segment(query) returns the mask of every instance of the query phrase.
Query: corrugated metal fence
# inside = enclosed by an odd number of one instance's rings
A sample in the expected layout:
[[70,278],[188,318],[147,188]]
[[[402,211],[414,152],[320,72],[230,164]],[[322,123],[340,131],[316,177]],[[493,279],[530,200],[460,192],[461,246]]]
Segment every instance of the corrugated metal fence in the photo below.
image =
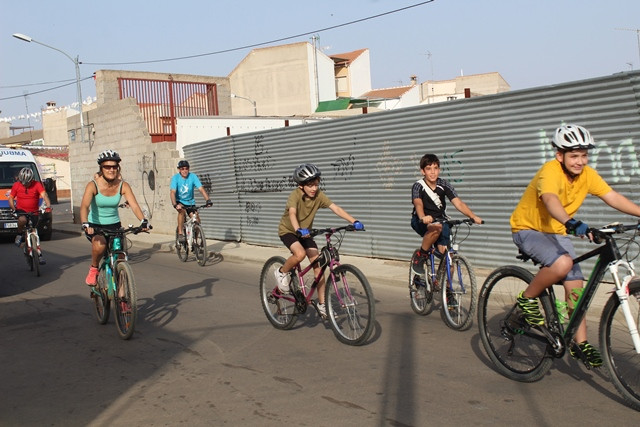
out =
[[[441,160],[441,176],[451,181],[464,201],[486,221],[484,226],[474,227],[460,249],[478,266],[491,268],[504,263],[515,263],[516,250],[511,240],[508,220],[524,189],[539,167],[554,156],[548,141],[556,127],[563,123],[575,123],[588,127],[596,138],[597,148],[591,152],[590,162],[614,188],[639,203],[640,165],[639,161],[640,121],[639,110],[640,72],[629,72],[606,77],[501,94],[435,104],[206,141],[185,147],[185,154],[210,190],[215,208],[202,211],[206,235],[216,239],[233,240],[262,245],[281,245],[277,235],[277,228],[288,194],[294,188],[289,176],[299,163],[313,162],[322,170],[322,186],[331,199],[365,224],[368,232],[348,234],[343,246],[344,253],[374,257],[407,260],[421,238],[410,229],[411,186],[420,177],[418,162],[425,152],[437,153]],[[597,198],[588,198],[577,217],[593,226],[632,219],[614,211]],[[327,209],[316,216],[315,228],[344,224]],[[454,217],[461,216],[451,205],[448,212]]]

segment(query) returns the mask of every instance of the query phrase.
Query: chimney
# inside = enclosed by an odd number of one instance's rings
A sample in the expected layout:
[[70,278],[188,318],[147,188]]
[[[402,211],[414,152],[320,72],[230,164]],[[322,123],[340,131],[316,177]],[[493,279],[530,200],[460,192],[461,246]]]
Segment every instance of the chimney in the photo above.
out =
[[416,75],[412,75],[411,77],[410,75],[410,82],[411,86],[415,86],[417,83],[417,77]]
[[464,98],[470,98],[471,96],[471,92],[470,88],[465,88],[464,91]]
[[47,109],[52,109],[56,107],[56,102],[54,101],[49,101],[45,104],[47,105]]

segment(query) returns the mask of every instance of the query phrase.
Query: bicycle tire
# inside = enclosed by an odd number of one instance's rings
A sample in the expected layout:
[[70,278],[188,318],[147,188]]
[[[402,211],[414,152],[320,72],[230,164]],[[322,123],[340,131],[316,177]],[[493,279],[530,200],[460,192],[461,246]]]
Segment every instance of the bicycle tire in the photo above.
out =
[[200,224],[194,224],[193,229],[193,251],[197,261],[200,266],[204,266],[206,263],[208,253],[207,252],[207,247],[205,235],[203,230]]
[[[528,286],[533,277],[532,273],[520,266],[504,266],[493,271],[486,279],[478,297],[478,324],[480,337],[485,350],[498,372],[510,379],[523,382],[533,382],[542,378],[550,368],[553,360],[547,349],[549,345],[544,338],[535,337],[533,333],[526,332],[528,328],[520,310],[514,310],[517,295]],[[553,313],[553,309],[549,307],[551,298],[541,298],[541,311],[547,319],[546,313]]]
[[430,314],[433,309],[433,288],[430,282],[431,280],[431,258],[429,257],[425,258],[423,266],[424,267],[425,275],[423,276],[415,272],[413,268],[414,257],[416,256],[415,251],[409,269],[409,278],[410,300],[411,308],[416,314],[424,316]]
[[446,325],[455,330],[464,331],[469,329],[472,325],[476,308],[477,296],[477,289],[476,278],[472,266],[465,256],[453,252],[451,255],[451,261],[452,271],[450,284],[446,272],[446,260],[441,261],[438,271],[438,281],[441,285],[441,316]]
[[[133,335],[137,318],[137,295],[135,281],[131,267],[127,262],[122,261],[117,263],[116,268],[116,288],[114,298],[115,319],[119,337],[127,341]],[[125,295],[121,296],[122,292]]]
[[295,307],[295,303],[291,295],[281,298],[272,293],[277,286],[275,273],[285,262],[284,258],[280,256],[274,256],[266,261],[262,269],[260,276],[260,298],[263,309],[266,316],[269,321],[275,328],[285,330],[291,329],[297,320],[297,313]]
[[94,301],[96,317],[100,324],[106,324],[108,321],[110,313],[110,301],[108,297],[105,268],[101,268],[97,280],[97,284],[95,288],[95,293],[92,289],[91,296]]
[[178,257],[182,262],[186,262],[188,257],[188,245],[186,242],[184,243],[179,242],[179,238],[178,229],[176,226],[176,232],[175,245],[176,253]]
[[334,277],[335,281],[331,280],[325,286],[325,299],[329,323],[337,339],[342,343],[355,346],[364,344],[368,339],[373,331],[375,324],[375,302],[372,289],[363,273],[355,266],[345,264],[337,267],[329,277]]
[[[640,357],[637,353],[633,344],[624,314],[620,308],[620,303],[617,294],[613,293],[605,305],[602,313],[599,330],[600,344],[604,363],[610,374],[610,378],[615,387],[629,406],[640,411]],[[629,283],[629,296],[628,300],[632,316],[635,320],[637,327],[640,317],[640,280],[636,279]]]
[[32,269],[35,273],[38,278],[40,274],[39,253],[37,247],[37,236],[34,234],[29,234],[30,243],[31,247],[31,259]]

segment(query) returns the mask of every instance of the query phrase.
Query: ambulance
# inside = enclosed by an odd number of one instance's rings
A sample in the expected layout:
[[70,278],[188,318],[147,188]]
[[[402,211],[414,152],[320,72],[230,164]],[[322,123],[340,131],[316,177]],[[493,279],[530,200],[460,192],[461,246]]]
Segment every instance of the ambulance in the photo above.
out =
[[[17,219],[13,216],[9,206],[8,196],[13,185],[21,169],[25,167],[31,168],[34,174],[34,180],[42,181],[42,174],[34,157],[30,151],[21,149],[14,149],[0,146],[0,237],[5,236],[12,237],[16,235],[17,223]],[[52,232],[52,218],[51,207],[47,207],[38,224],[38,231],[41,240],[50,240]],[[43,203],[42,197],[40,202]]]

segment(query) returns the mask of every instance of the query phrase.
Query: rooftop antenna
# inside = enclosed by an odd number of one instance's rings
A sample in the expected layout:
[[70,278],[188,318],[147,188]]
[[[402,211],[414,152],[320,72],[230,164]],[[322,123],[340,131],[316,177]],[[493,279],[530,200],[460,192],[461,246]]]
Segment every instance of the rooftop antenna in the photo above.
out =
[[638,44],[638,50],[639,62],[640,60],[640,29],[621,28],[616,28],[616,30],[625,31],[631,31],[636,32]]
[[429,62],[430,62],[431,80],[434,80],[434,72],[433,65],[432,56],[431,52],[427,50],[425,55],[426,55]]

